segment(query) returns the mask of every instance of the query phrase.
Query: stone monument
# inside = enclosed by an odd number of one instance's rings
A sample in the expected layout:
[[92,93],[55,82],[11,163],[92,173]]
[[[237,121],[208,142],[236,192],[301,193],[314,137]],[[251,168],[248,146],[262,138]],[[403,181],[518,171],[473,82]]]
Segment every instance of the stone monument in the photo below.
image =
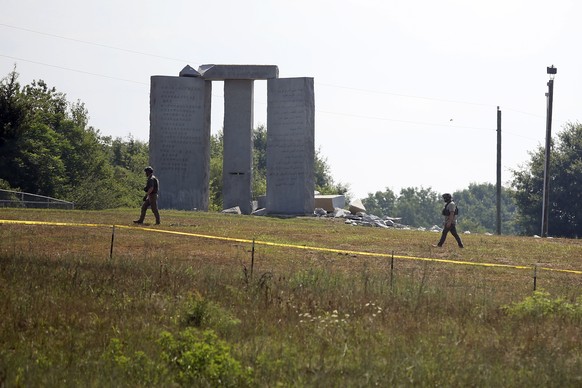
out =
[[252,137],[254,113],[254,80],[264,80],[278,77],[278,66],[264,65],[204,65],[199,68],[202,77],[207,80],[224,80],[224,116],[223,139],[223,208],[226,209],[238,206],[243,214],[252,214],[252,166],[253,158]]
[[223,205],[225,209],[238,206],[243,214],[251,214],[252,210],[252,144],[254,93],[254,80],[267,80],[268,95],[267,128],[267,212],[277,214],[304,214],[313,212],[314,184],[313,166],[314,160],[314,91],[312,78],[297,78],[279,79],[277,66],[267,65],[202,65],[196,70],[188,65],[181,71],[179,77],[161,76],[151,76],[150,113],[150,161],[161,181],[159,204],[160,208],[171,208],[183,210],[208,210],[209,188],[211,81],[217,80],[224,81]]
[[208,210],[209,196],[210,127],[211,99],[211,82],[198,77],[186,76],[179,77],[165,76],[151,76],[150,108],[150,135],[149,140],[150,164],[154,167],[155,173],[160,179],[159,207],[183,210]]
[[315,155],[314,146],[314,78],[280,78],[267,81],[268,102],[267,111],[267,211],[271,214],[312,214],[314,209],[314,159]]

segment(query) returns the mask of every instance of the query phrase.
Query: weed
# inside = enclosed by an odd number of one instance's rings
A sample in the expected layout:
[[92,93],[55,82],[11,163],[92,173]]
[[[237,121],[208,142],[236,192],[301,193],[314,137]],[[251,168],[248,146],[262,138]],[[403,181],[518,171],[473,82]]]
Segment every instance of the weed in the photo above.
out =
[[581,321],[582,317],[582,297],[575,303],[569,302],[562,297],[552,299],[550,293],[542,290],[533,291],[533,295],[526,297],[523,301],[510,304],[503,307],[508,315],[520,318],[531,318],[535,319],[550,318],[564,318]]
[[218,386],[231,387],[237,387],[252,386],[252,369],[242,367],[241,363],[232,357],[230,348],[224,341],[220,340],[212,330],[200,331],[194,328],[187,328],[176,335],[166,332],[162,333],[159,342],[162,348],[161,357],[175,373],[176,382],[184,386],[203,386],[214,387]]
[[181,322],[183,326],[189,326],[199,328],[209,328],[219,333],[226,335],[233,331],[240,324],[240,320],[235,317],[225,309],[220,306],[216,303],[208,300],[198,294],[188,295],[184,304]]

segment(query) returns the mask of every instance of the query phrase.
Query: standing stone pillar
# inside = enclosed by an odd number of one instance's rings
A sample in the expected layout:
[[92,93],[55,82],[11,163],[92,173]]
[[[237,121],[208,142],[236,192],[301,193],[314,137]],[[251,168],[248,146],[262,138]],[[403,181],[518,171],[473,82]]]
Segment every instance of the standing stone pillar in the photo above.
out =
[[254,80],[234,80],[226,79],[224,83],[224,104],[223,161],[223,205],[225,209],[238,206],[243,214],[249,214],[253,211],[252,206],[252,180],[253,146],[252,136],[253,124],[253,106]]
[[155,170],[155,174],[160,180],[159,207],[183,210],[191,210],[195,209],[207,211],[209,202],[211,89],[211,82],[195,76],[174,77],[170,76],[152,76],[150,98],[150,136],[149,141],[150,163]]
[[252,150],[253,110],[254,80],[278,78],[278,67],[273,65],[232,65],[208,64],[199,66],[198,72],[206,80],[224,81],[224,91],[225,109],[224,113],[223,176],[223,204],[224,208],[239,206],[243,214],[250,214],[252,210],[252,163],[253,159]]
[[315,156],[314,139],[314,78],[278,78],[267,80],[268,103],[267,114],[267,211],[271,214],[312,214],[314,209],[314,160]]

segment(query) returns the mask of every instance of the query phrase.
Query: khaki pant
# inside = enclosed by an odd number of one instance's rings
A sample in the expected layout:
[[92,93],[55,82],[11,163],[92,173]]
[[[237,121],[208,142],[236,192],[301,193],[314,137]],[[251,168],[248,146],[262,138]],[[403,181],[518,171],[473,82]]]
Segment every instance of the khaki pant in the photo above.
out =
[[148,195],[145,201],[143,203],[141,209],[141,214],[139,219],[138,222],[141,223],[144,221],[148,207],[151,207],[151,209],[154,215],[156,220],[156,224],[160,224],[160,217],[157,204],[158,196],[158,194],[153,194],[149,196]]

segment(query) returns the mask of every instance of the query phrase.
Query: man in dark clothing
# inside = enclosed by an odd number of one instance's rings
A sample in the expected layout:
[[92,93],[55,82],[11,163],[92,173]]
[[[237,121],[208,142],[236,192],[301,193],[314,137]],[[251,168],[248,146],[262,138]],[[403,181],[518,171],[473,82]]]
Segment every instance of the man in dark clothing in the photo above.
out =
[[441,238],[437,245],[438,247],[442,247],[446,239],[447,235],[450,231],[453,236],[456,240],[460,248],[464,248],[464,246],[459,235],[458,234],[456,229],[456,225],[457,217],[458,213],[456,204],[453,201],[451,194],[447,193],[441,195],[445,203],[445,206],[441,214],[445,217],[444,226],[442,233]]
[[160,225],[160,218],[158,209],[157,205],[159,185],[159,181],[153,174],[154,171],[152,167],[148,166],[144,170],[147,177],[147,182],[144,190],[146,194],[143,199],[143,203],[141,207],[141,214],[139,219],[133,222],[137,224],[142,224],[145,218],[146,212],[149,206],[150,207],[155,217],[156,225]]

